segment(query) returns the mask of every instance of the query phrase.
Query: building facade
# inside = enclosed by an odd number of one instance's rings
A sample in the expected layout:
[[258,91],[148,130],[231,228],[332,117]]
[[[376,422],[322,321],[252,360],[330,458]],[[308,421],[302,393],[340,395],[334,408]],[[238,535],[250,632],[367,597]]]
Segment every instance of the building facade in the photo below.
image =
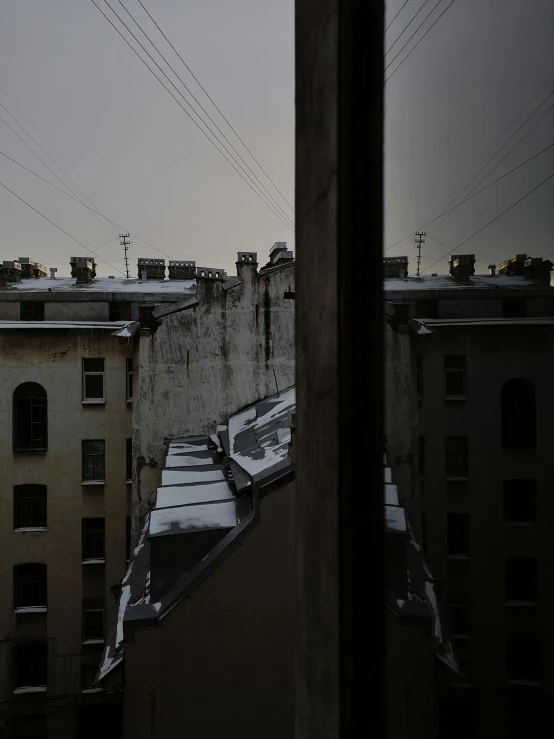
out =
[[[399,477],[410,481],[414,506],[422,506],[421,529],[430,568],[439,582],[440,603],[464,678],[443,691],[444,737],[544,737],[545,710],[554,693],[554,638],[551,626],[554,615],[554,554],[550,535],[554,506],[550,492],[554,470],[551,453],[553,400],[550,375],[554,360],[554,290],[548,286],[551,264],[517,255],[500,266],[499,274],[475,275],[473,254],[451,259],[451,277],[391,278],[385,281],[387,305],[387,433],[395,438],[393,456]],[[390,404],[394,385],[404,386],[404,434],[393,433],[400,423]]]
[[[138,469],[152,469],[152,452],[141,455],[140,429],[159,423],[159,414],[171,414],[166,385],[154,379],[162,376],[181,392],[179,403],[211,408],[241,398],[244,405],[257,399],[260,388],[276,381],[272,366],[264,355],[256,380],[243,386],[240,393],[224,400],[218,398],[228,372],[226,346],[235,351],[246,334],[241,322],[253,323],[264,308],[252,302],[252,291],[246,294],[234,322],[225,323],[226,301],[244,292],[239,253],[237,277],[228,278],[223,269],[196,268],[193,262],[171,262],[167,279],[163,260],[139,260],[140,281],[97,277],[94,259],[77,257],[71,260],[71,278],[45,277],[45,269],[30,259],[5,262],[0,271],[0,411],[5,422],[0,427],[0,619],[0,735],[12,738],[120,736],[121,695],[93,685],[108,628],[117,615],[113,587],[122,580],[131,545],[131,502]],[[180,313],[189,302],[202,318],[193,345],[181,346],[188,332],[176,329],[170,336],[174,360],[168,370],[164,350],[152,351],[164,333],[163,317]],[[293,368],[294,337],[280,343],[271,328],[280,326],[269,305],[265,337],[278,367],[282,350],[289,352],[284,363]],[[274,271],[294,271],[284,247],[274,250],[283,263]],[[217,368],[200,378],[196,366]],[[279,303],[293,315],[293,301]],[[244,268],[257,273],[256,265]],[[191,311],[182,313],[190,321]]]

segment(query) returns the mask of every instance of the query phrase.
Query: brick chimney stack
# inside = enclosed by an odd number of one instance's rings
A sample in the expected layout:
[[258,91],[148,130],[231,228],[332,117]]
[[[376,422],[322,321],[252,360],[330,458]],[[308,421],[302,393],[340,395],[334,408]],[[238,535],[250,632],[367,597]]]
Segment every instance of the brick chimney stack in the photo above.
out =
[[450,259],[450,275],[455,279],[459,281],[469,281],[470,277],[475,274],[475,255],[471,254],[467,254],[465,255],[452,255]]
[[168,276],[170,280],[192,280],[195,278],[196,268],[196,262],[189,260],[169,260],[168,267]]
[[139,280],[143,280],[143,275],[145,275],[146,279],[161,280],[165,279],[165,271],[166,267],[165,263],[165,259],[158,259],[138,258],[138,276]]

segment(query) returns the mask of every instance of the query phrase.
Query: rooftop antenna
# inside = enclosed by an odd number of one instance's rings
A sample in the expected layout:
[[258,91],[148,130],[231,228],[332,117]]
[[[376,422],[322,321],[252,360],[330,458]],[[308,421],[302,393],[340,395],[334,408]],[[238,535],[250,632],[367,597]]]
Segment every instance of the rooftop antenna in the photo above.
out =
[[124,248],[124,260],[125,266],[126,278],[129,279],[129,274],[128,251],[128,247],[130,243],[129,233],[125,234],[120,234],[119,236],[121,240],[120,243]]
[[421,251],[421,246],[425,241],[426,232],[416,232],[415,236],[414,241],[417,245],[418,250],[417,265],[417,271],[416,273],[418,278],[420,275]]

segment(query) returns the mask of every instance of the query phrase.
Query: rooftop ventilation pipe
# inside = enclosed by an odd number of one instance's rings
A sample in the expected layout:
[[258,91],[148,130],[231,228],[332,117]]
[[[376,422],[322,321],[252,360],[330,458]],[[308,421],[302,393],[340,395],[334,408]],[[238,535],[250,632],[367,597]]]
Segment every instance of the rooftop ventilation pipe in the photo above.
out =
[[489,275],[494,276],[495,276],[496,272],[496,265],[492,264],[491,263],[488,267],[489,271]]
[[50,268],[50,279],[56,280],[56,276],[57,268]]

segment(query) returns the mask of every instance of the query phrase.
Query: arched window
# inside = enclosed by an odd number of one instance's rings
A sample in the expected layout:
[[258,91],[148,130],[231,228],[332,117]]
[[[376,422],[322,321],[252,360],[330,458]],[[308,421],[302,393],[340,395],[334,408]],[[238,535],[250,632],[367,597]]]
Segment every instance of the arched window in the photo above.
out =
[[47,450],[47,394],[43,387],[38,384],[29,382],[21,385],[15,389],[13,397],[13,449],[17,451],[36,450]]
[[502,389],[501,399],[502,415],[501,423],[502,431],[502,447],[507,448],[534,449],[536,445],[536,402],[534,385],[529,381],[523,378],[513,378],[505,383]]

